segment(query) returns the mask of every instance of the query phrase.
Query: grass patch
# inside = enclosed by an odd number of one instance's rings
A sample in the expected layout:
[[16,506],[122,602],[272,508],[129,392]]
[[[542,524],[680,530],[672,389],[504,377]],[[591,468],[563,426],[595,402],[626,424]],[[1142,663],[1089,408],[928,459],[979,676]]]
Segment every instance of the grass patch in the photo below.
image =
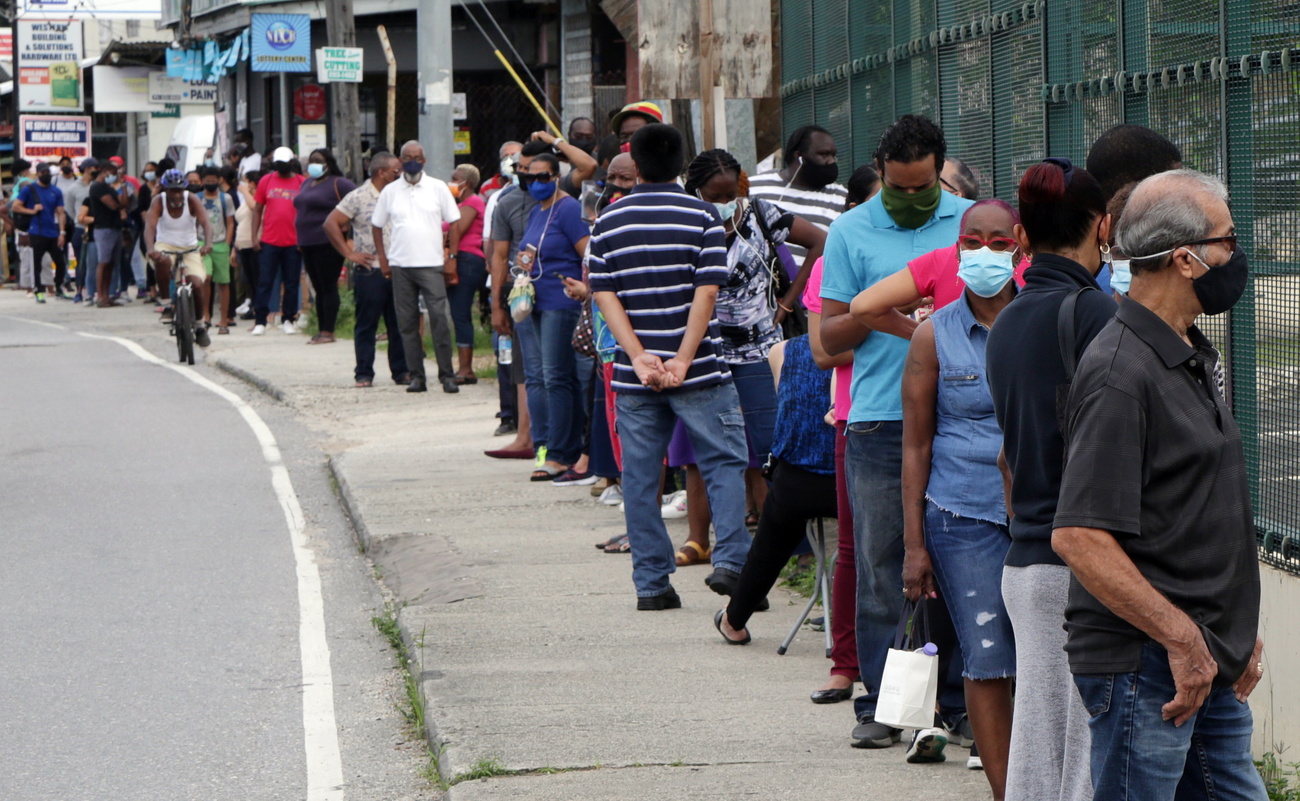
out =
[[403,678],[406,703],[397,705],[400,712],[410,728],[421,738],[426,738],[426,711],[417,679],[411,668],[411,662],[407,653],[397,617],[398,609],[391,603],[385,605],[383,614],[372,618],[372,625],[386,638],[393,649]]
[[1280,761],[1278,753],[1270,751],[1264,754],[1255,764],[1264,782],[1269,801],[1300,801],[1300,763],[1293,762],[1287,763]]
[[816,590],[815,580],[816,576],[814,566],[803,567],[800,566],[798,557],[792,557],[781,571],[781,584],[806,598],[811,598]]

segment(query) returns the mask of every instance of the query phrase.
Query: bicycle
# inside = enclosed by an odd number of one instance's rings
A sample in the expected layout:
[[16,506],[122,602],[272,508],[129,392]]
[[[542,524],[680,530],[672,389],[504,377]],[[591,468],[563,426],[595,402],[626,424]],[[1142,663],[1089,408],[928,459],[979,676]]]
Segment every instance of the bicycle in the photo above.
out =
[[[179,362],[191,365],[195,364],[194,347],[201,322],[196,322],[196,313],[189,274],[182,267],[173,303],[173,314],[169,331],[176,339]],[[162,253],[163,257],[168,259],[174,265],[181,263],[182,257],[190,253],[199,252],[200,248],[196,246],[187,250]]]

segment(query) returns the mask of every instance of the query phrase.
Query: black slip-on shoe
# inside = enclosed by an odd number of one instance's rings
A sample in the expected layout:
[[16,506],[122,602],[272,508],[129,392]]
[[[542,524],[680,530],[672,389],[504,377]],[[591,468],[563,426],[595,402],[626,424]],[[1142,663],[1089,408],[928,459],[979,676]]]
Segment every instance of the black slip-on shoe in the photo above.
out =
[[637,598],[637,611],[657,611],[682,608],[681,598],[671,586],[664,592],[656,596],[642,597]]

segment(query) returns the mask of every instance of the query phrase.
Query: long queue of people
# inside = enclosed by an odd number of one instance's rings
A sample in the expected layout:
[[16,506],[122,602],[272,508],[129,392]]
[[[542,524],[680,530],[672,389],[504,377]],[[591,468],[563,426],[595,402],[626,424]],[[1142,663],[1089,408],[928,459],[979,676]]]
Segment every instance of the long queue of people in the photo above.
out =
[[[818,705],[853,701],[852,746],[890,749],[903,732],[875,715],[899,621],[924,608],[941,662],[933,724],[911,731],[907,762],[942,762],[951,743],[968,747],[996,799],[1265,798],[1251,759],[1249,695],[1263,672],[1255,539],[1244,460],[1222,359],[1195,324],[1199,315],[1225,313],[1244,293],[1249,273],[1220,181],[1184,167],[1178,148],[1153,130],[1124,124],[1097,138],[1084,166],[1053,157],[1025,169],[1014,202],[978,198],[979,182],[930,119],[906,114],[883,131],[871,162],[842,177],[836,141],[827,129],[807,125],[790,134],[780,169],[751,177],[725,149],[687,157],[684,139],[652,103],[633,103],[614,116],[604,141],[591,120],[574,120],[565,139],[544,132],[501,146],[501,172],[489,180],[463,165],[446,182],[427,174],[419,142],[369,158],[367,182],[353,186],[327,149],[307,155],[305,170],[287,147],[273,152],[267,173],[212,167],[191,180],[165,167],[140,220],[142,272],[124,273],[119,223],[142,207],[115,185],[116,165],[82,165],[99,268],[95,295],[111,305],[130,275],[165,300],[171,262],[221,288],[214,260],[245,271],[254,334],[264,334],[275,311],[292,334],[305,264],[321,325],[313,344],[332,343],[341,270],[350,262],[357,314],[355,385],[373,386],[379,322],[387,328],[389,372],[409,392],[425,392],[424,312],[444,392],[473,381],[474,310],[487,300],[501,388],[498,435],[515,437],[488,457],[533,461],[530,481],[584,487],[624,512],[625,532],[596,547],[630,555],[637,611],[680,609],[672,577],[679,567],[707,564],[706,586],[728,600],[711,621],[727,645],[752,643],[751,624],[814,517],[839,520],[831,609],[831,675],[810,696]],[[12,213],[32,216],[31,266],[64,247],[62,214],[48,227],[50,169],[38,170],[34,186],[18,189]],[[664,519],[687,517],[689,538],[676,548]],[[221,330],[233,322],[223,293]]]

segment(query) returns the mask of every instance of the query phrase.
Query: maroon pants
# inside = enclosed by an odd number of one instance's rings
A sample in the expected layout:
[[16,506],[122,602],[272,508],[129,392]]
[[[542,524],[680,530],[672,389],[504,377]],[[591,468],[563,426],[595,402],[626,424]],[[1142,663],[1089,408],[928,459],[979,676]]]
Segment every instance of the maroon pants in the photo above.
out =
[[856,612],[856,577],[853,518],[845,475],[846,421],[836,421],[835,454],[836,486],[838,511],[837,520],[839,533],[836,565],[832,585],[832,627],[831,674],[845,676],[857,681],[859,677],[855,626]]

